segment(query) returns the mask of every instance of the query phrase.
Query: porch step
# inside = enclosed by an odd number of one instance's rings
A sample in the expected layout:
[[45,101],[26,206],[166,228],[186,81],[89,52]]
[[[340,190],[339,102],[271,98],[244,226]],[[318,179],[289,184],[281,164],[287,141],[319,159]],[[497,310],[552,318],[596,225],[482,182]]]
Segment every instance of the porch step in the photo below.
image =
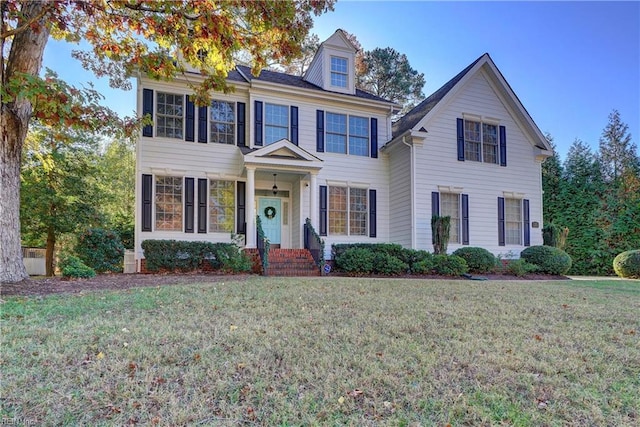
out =
[[271,249],[269,253],[269,265],[267,271],[267,276],[320,276],[320,269],[315,263],[311,254],[307,249]]

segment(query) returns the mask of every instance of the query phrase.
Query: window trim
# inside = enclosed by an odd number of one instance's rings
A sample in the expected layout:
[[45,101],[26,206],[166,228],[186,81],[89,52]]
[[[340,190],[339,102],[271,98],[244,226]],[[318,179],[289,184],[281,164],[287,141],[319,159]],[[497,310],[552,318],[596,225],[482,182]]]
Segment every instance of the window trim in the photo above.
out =
[[[482,163],[500,165],[500,125],[498,120],[463,114],[463,130],[464,152],[464,160]],[[475,123],[479,125],[479,137],[478,141],[467,139],[467,123]],[[487,143],[485,140],[485,126],[491,126],[495,128],[495,144]],[[495,155],[495,161],[487,161],[485,158],[485,146],[490,146],[494,147]],[[471,158],[470,153],[467,149],[468,144],[479,144],[478,159]]]
[[[225,179],[209,178],[207,184],[207,194],[208,198],[207,203],[207,233],[234,233],[237,228],[236,220],[237,208],[237,180]],[[233,211],[230,216],[232,220],[231,230],[212,230],[212,226],[214,223],[212,220],[212,203],[213,199],[211,192],[213,188],[212,182],[226,182],[232,184],[232,190],[233,202],[232,207]],[[225,205],[223,208],[227,208]],[[215,224],[218,225],[217,221]]]
[[[231,145],[236,145],[237,141],[237,129],[238,125],[237,120],[237,102],[232,100],[211,99],[212,100],[209,106],[207,106],[208,111],[207,118],[207,130],[208,142],[216,144]],[[212,107],[214,102],[221,102],[231,104],[233,108],[232,114],[233,122],[223,122],[219,121],[214,123],[232,124],[233,128],[233,142],[219,142],[213,140],[212,130],[212,126],[214,122],[211,117],[212,111]]]
[[[185,214],[184,210],[185,194],[185,182],[184,177],[172,175],[154,175],[153,180],[153,231],[172,232],[184,232],[184,220]],[[178,222],[180,227],[173,229],[161,228],[158,227],[158,203],[157,198],[158,192],[157,190],[159,178],[168,178],[179,179],[181,183],[180,198],[179,203],[172,203],[173,206],[180,206],[180,217]],[[173,222],[176,223],[175,219]]]
[[[155,129],[154,136],[158,138],[163,138],[176,139],[184,141],[186,136],[185,134],[186,120],[186,112],[185,95],[176,93],[155,90],[155,100],[153,104],[154,112],[155,113],[154,124]],[[160,95],[171,95],[180,98],[182,102],[181,106],[182,112],[180,116],[176,115],[169,115],[165,113],[158,113],[158,106],[160,99]],[[179,117],[182,123],[181,132],[181,136],[179,137],[163,135],[159,135],[158,132],[160,127],[158,121],[160,117],[177,119]],[[177,129],[176,127],[171,129]]]
[[[270,127],[282,129],[286,129],[286,136],[283,138],[290,140],[291,134],[291,127],[290,106],[283,104],[264,102],[264,117],[262,126],[264,130],[263,137],[263,147],[274,143],[279,140],[268,142],[267,128]],[[267,111],[270,106],[274,106],[284,108],[286,112],[286,126],[269,124],[268,121],[268,115]]]
[[[348,89],[350,84],[349,77],[349,58],[343,57],[336,55],[331,55],[330,57],[329,72],[330,70],[329,82],[332,87],[343,89]],[[338,70],[333,68],[334,63],[334,59],[344,61],[345,67],[346,68],[344,72]],[[334,76],[344,76],[344,85],[334,84]]]
[[[328,111],[326,110],[324,120],[324,152],[329,153],[342,154],[351,156],[366,157],[371,157],[371,117],[361,116],[353,114]],[[352,135],[350,131],[351,123],[351,118],[360,119],[364,119],[366,123],[365,129],[367,133],[365,146],[366,154],[354,154],[350,152]],[[328,115],[342,116],[345,117],[345,134],[334,132],[330,132],[328,129]],[[330,146],[327,141],[327,135],[339,135],[344,136],[345,142],[344,151],[333,151],[329,148]],[[364,138],[363,136],[357,135],[353,135],[354,138]]]
[[[524,243],[524,215],[523,198],[504,196],[504,223],[505,237],[504,235],[505,242],[505,246],[522,246]],[[518,201],[519,217],[519,221],[514,221],[509,219],[509,213],[508,206],[510,201]],[[517,223],[519,229],[518,238],[518,242],[513,242],[509,240],[510,235],[509,232],[509,225]]]
[[[347,185],[327,182],[327,235],[332,236],[346,236],[365,237],[369,236],[371,205],[369,190],[369,186]],[[338,212],[344,212],[345,218],[345,233],[338,233],[332,232],[331,217],[331,213],[336,211],[332,206],[331,199],[332,201],[331,189],[334,188],[346,189],[346,210]],[[365,227],[364,228],[363,233],[353,234],[351,226],[351,216],[352,212],[351,207],[352,190],[362,190],[366,199],[366,211],[354,211],[364,214]]]

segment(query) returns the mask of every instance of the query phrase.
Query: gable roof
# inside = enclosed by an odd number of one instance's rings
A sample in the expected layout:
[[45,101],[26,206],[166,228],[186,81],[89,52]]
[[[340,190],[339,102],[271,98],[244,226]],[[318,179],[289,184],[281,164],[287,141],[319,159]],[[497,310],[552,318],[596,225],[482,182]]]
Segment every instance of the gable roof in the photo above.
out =
[[[294,87],[330,93],[334,93],[342,95],[388,103],[392,104],[392,102],[357,88],[355,95],[351,95],[338,92],[328,91],[316,85],[304,80],[303,77],[269,70],[262,70],[258,77],[251,75],[251,67],[239,65],[235,67],[239,72],[235,72],[234,77],[240,74],[246,78],[241,81],[251,82],[254,81],[260,81],[279,84]],[[230,80],[235,80],[235,78],[231,78],[233,72],[229,72]]]
[[478,71],[481,67],[486,66],[490,74],[506,96],[507,101],[512,107],[519,119],[528,127],[532,134],[538,141],[534,144],[537,148],[550,151],[552,150],[548,142],[527,111],[511,87],[497,67],[487,52],[473,62],[463,70],[392,125],[392,141],[406,132],[413,129],[417,125],[466,77]]

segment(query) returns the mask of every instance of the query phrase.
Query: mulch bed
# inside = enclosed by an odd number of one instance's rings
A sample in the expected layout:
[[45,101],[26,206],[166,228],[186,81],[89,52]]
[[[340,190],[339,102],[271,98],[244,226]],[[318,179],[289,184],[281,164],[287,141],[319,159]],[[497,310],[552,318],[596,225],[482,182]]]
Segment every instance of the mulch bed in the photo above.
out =
[[[205,274],[197,273],[163,274],[100,274],[93,278],[69,280],[60,277],[34,278],[12,284],[0,284],[0,296],[40,296],[52,294],[77,293],[88,291],[111,290],[121,290],[142,287],[153,287],[197,283],[210,283],[247,280],[252,275],[235,275]],[[532,274],[520,277],[504,274],[482,274],[478,276],[492,280],[567,280],[566,276],[559,276]],[[468,280],[461,277],[446,277],[434,275],[418,276],[414,275],[400,276],[400,278],[415,279],[441,279]],[[330,276],[340,276],[332,272]],[[390,278],[387,276],[376,276],[382,278]]]

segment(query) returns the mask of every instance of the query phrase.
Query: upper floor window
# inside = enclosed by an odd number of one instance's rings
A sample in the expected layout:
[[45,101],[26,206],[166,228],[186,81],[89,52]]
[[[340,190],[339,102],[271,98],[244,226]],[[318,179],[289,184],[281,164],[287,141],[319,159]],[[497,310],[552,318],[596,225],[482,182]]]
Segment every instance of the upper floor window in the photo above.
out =
[[265,104],[265,142],[267,145],[280,140],[284,138],[288,138],[289,124],[289,108],[286,106],[271,104]]
[[498,125],[483,123],[475,121],[464,120],[464,159],[474,161],[498,164]]
[[184,107],[183,109],[184,96],[175,94],[157,92],[156,113],[156,123],[157,125],[156,136],[181,139],[183,138],[183,119]]
[[182,231],[182,223],[183,201],[182,199],[183,181],[182,177],[162,176],[157,176],[155,187],[155,230]]
[[368,204],[367,189],[357,188],[330,186],[329,191],[328,218],[329,234],[340,235],[366,235],[367,231]]
[[235,199],[235,183],[232,181],[214,180],[210,180],[210,191],[209,206],[210,212],[209,231],[214,232],[232,232],[234,227]]
[[[327,112],[326,115],[326,151],[330,152],[364,156],[369,156],[369,121],[367,118]],[[350,125],[347,127],[347,120]]]
[[505,208],[505,243],[508,245],[518,245],[522,244],[523,224],[522,201],[521,199],[505,198],[504,202]]
[[346,88],[348,81],[348,60],[345,58],[331,56],[331,85],[337,87]]
[[440,193],[440,216],[450,216],[450,224],[449,241],[452,243],[460,243],[460,194],[454,193]]
[[232,102],[219,101],[213,100],[210,109],[210,141],[215,143],[234,144],[235,136],[235,104]]

